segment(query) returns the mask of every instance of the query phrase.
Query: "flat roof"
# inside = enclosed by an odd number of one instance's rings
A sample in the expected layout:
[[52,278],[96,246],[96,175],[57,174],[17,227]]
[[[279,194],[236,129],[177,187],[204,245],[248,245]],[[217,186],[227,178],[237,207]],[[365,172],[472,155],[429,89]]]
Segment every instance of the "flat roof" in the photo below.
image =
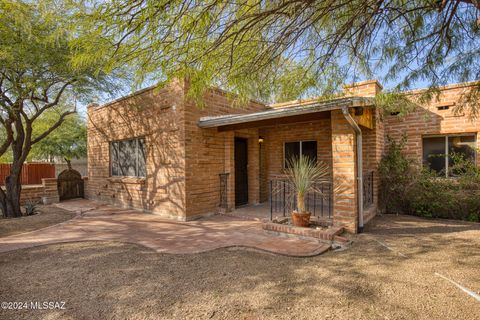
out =
[[216,116],[201,117],[197,125],[202,128],[210,128],[236,124],[246,123],[256,121],[280,118],[299,115],[336,110],[346,107],[365,107],[374,105],[373,99],[364,97],[347,97],[345,98],[341,98],[322,101],[313,101],[308,104],[303,104],[299,101],[299,105],[290,105],[289,107],[279,108],[273,108],[268,110],[243,114],[235,114]]

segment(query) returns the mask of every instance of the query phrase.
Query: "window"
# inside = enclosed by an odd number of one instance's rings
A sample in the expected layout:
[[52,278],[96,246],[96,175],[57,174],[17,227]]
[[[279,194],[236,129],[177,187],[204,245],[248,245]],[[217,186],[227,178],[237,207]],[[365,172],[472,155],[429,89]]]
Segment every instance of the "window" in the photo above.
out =
[[309,157],[316,162],[317,160],[317,141],[299,141],[297,142],[289,142],[285,143],[284,148],[284,165],[286,169],[288,166],[288,160],[294,157],[298,158],[301,154]]
[[145,142],[144,138],[135,138],[135,139],[116,141],[111,142],[110,151],[111,149],[111,176],[122,176],[145,177],[146,173],[145,164],[146,160],[145,151]]
[[467,160],[475,161],[475,135],[449,135],[445,136],[425,137],[423,139],[423,163],[431,169],[445,176],[455,176],[456,174],[451,168],[453,165],[453,160],[454,156],[460,156]]

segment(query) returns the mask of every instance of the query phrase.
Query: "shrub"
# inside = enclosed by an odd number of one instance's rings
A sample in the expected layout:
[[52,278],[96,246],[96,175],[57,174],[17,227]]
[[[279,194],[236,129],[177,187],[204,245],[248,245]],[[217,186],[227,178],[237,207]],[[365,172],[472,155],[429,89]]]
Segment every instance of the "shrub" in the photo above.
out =
[[379,165],[380,183],[380,200],[383,210],[388,213],[401,213],[436,218],[459,219],[471,221],[480,221],[480,170],[470,161],[466,160],[460,155],[452,155],[452,171],[457,175],[452,178],[439,177],[437,173],[429,170],[406,158],[403,150],[405,137],[399,143],[388,138],[387,150]]
[[25,215],[27,216],[34,215],[38,213],[38,202],[30,199],[26,201],[25,208]]
[[405,145],[406,139],[404,136],[401,141],[397,142],[389,137],[387,137],[388,142],[386,152],[379,165],[380,186],[380,203],[383,210],[384,211],[392,213],[400,213],[408,211],[407,201],[411,189],[414,185],[413,181],[417,170],[413,162],[405,157],[403,153],[404,143]]

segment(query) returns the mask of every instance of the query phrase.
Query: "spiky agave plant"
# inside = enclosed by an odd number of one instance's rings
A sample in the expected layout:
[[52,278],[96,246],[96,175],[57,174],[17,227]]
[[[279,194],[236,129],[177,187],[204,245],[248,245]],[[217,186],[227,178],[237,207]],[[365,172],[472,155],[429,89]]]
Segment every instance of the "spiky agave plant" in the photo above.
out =
[[329,166],[323,162],[318,163],[310,157],[302,155],[298,157],[293,157],[287,160],[287,168],[285,169],[288,181],[291,183],[295,191],[295,195],[297,199],[297,213],[306,213],[305,202],[305,198],[308,192],[315,192],[323,196],[323,193],[319,187],[323,183],[329,182],[328,181],[327,177],[329,173]]

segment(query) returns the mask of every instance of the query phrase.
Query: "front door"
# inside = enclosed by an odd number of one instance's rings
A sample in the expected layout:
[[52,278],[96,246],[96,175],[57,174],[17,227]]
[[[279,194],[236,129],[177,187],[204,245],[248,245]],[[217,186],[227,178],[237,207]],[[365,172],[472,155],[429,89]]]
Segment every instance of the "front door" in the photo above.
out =
[[247,139],[241,138],[235,138],[235,206],[243,205],[248,203],[248,173],[247,166],[248,162],[247,153]]

